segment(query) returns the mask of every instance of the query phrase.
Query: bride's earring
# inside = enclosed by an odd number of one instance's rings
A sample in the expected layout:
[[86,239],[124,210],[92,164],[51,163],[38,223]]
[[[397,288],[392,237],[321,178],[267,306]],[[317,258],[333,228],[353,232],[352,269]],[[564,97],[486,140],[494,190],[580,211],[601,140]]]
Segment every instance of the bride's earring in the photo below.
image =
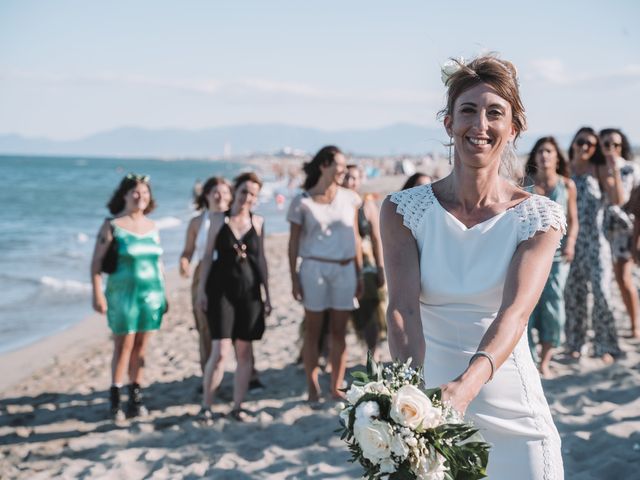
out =
[[450,141],[448,147],[448,157],[449,165],[452,165],[452,153],[453,141],[452,137],[450,137]]

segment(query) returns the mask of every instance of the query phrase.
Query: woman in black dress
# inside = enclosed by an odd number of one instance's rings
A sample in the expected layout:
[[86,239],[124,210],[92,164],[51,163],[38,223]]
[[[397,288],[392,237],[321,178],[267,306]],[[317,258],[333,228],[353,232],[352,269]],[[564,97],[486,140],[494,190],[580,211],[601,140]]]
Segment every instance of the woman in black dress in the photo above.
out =
[[229,211],[216,213],[212,217],[207,244],[201,267],[201,278],[198,295],[198,304],[207,314],[212,342],[211,354],[206,364],[203,379],[203,402],[201,415],[206,422],[212,419],[211,407],[215,393],[223,378],[225,362],[235,346],[237,366],[234,382],[233,407],[231,415],[234,419],[242,421],[246,418],[246,411],[241,408],[247,391],[253,364],[251,342],[262,337],[265,327],[264,317],[271,311],[268,284],[267,264],[264,255],[264,218],[251,212],[258,198],[262,183],[254,173],[248,172],[241,175],[234,180],[234,198]]

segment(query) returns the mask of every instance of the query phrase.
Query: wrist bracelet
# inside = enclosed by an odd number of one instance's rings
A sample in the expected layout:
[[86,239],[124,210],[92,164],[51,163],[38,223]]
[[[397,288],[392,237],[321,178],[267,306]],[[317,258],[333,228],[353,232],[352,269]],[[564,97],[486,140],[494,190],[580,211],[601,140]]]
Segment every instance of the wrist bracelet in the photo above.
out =
[[491,367],[491,373],[489,378],[485,383],[485,384],[490,382],[493,379],[495,370],[495,363],[493,358],[492,355],[485,351],[476,351],[472,356],[469,361],[469,366],[474,360],[474,359],[481,356],[486,358],[489,362]]

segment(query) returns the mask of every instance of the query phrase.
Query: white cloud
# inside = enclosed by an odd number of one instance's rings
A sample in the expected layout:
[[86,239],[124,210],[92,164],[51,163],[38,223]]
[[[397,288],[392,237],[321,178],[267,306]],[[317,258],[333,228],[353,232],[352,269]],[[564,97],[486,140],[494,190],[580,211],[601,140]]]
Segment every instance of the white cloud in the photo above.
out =
[[360,89],[356,91],[341,89],[329,89],[302,83],[289,82],[260,78],[247,78],[229,81],[223,81],[215,79],[200,79],[166,78],[135,74],[119,74],[109,72],[89,75],[83,74],[73,75],[67,74],[34,72],[19,70],[0,71],[0,81],[7,82],[14,80],[31,82],[39,84],[72,85],[95,85],[145,87],[158,88],[209,96],[224,96],[228,98],[251,96],[268,98],[273,96],[320,101],[330,101],[351,103],[396,104],[422,104],[438,106],[442,100],[440,95],[431,94],[427,90],[393,89]]
[[529,80],[545,83],[558,86],[599,86],[601,85],[608,86],[624,84],[635,84],[640,82],[640,65],[636,64],[629,64],[621,68],[604,72],[590,73],[570,70],[562,60],[555,58],[547,58],[534,60],[529,63],[525,77]]

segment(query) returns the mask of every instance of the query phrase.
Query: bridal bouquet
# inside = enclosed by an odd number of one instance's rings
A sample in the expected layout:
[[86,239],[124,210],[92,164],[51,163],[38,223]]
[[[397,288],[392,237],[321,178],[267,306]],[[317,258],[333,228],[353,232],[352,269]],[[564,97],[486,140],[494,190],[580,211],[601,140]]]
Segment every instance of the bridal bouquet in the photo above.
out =
[[485,478],[489,447],[471,424],[465,423],[457,412],[441,402],[439,389],[421,390],[421,371],[410,367],[411,359],[405,363],[396,362],[384,368],[368,357],[367,372],[356,372],[352,375],[355,380],[346,393],[347,405],[340,405],[341,439],[345,440],[352,455],[352,461],[357,461],[365,468],[364,476],[371,480],[377,479],[400,480],[418,479],[433,480],[471,480]]

